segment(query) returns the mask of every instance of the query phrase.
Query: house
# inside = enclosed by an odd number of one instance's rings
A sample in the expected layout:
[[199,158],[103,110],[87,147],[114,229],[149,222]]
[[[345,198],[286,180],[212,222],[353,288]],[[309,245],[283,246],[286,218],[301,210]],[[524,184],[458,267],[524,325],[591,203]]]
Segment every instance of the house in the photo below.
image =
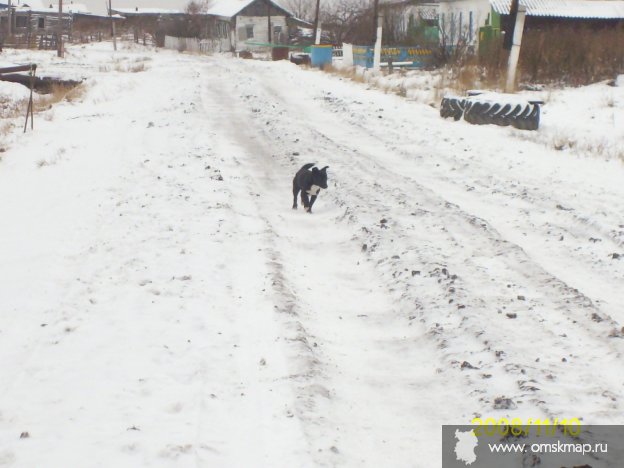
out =
[[112,16],[92,13],[83,11],[72,12],[71,37],[72,41],[88,42],[105,38],[110,38],[112,31],[111,21],[114,21],[117,30],[121,30],[121,25],[126,19],[122,16],[116,14]]
[[[39,0],[13,1],[9,10],[7,0],[0,2],[0,40],[7,42],[9,33],[9,18],[11,22],[11,43],[19,47],[54,48],[58,32],[59,16],[58,4],[46,2]],[[90,13],[85,5],[65,0],[62,7],[62,34],[70,40],[100,40],[104,37],[110,36],[111,18],[107,16]],[[116,16],[112,19],[118,23],[124,19],[120,16]]]
[[[171,34],[178,24],[184,25],[187,21],[190,15],[183,11],[174,9],[152,8],[143,8],[135,7],[133,8],[113,8],[111,13],[124,17],[125,20],[119,33],[133,33],[136,42],[140,36],[149,35],[153,37],[157,45],[162,47],[164,44],[164,38],[166,34]],[[184,30],[186,26],[181,26],[180,29]]]
[[[440,0],[438,13],[441,43],[452,46],[463,44],[470,46],[478,46],[479,42],[491,36],[502,34],[510,20],[509,16],[511,0]],[[565,25],[573,27],[583,26],[596,27],[612,27],[624,24],[624,0],[521,0],[526,7],[525,30],[540,29]]]
[[[7,8],[7,3],[3,2],[5,6],[0,12],[0,38],[4,42],[9,34],[9,30],[16,46],[35,47],[38,43],[41,48],[44,37],[49,45],[54,46],[49,42],[58,34],[59,26],[59,16],[58,5],[44,3],[40,0],[29,0],[28,2],[20,3],[13,2],[10,8]],[[64,7],[60,17],[62,28],[62,34],[69,36],[71,32],[71,15],[69,7]]]
[[289,29],[299,26],[310,27],[310,24],[299,19],[290,11],[271,0],[217,0],[208,6],[206,13],[211,16],[214,25],[211,29],[211,38],[227,39],[230,49],[237,51],[261,47],[266,44],[287,44],[289,36]]

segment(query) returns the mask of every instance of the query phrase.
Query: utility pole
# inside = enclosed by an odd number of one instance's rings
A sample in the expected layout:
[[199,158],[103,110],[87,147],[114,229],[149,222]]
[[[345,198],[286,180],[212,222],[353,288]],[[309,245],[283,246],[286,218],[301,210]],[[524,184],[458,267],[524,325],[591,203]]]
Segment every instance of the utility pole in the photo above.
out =
[[508,62],[507,79],[505,89],[505,91],[509,93],[514,91],[517,67],[523,33],[526,10],[526,5],[519,3],[516,17],[515,18],[515,25],[513,29],[513,39],[511,45],[511,49]]
[[268,21],[268,26],[267,24],[268,30],[268,34],[267,36],[269,45],[271,42],[272,37],[271,30],[271,4],[270,0],[267,0],[267,11],[268,17],[267,15]]
[[319,22],[320,4],[320,0],[317,0],[316,5],[315,13],[314,28],[315,40],[315,44],[320,44],[320,26]]
[[8,26],[8,37],[12,37],[12,4],[11,0],[8,0],[8,8],[7,12]]
[[63,43],[63,18],[62,14],[63,0],[59,0],[58,19],[57,43],[57,56],[62,58],[64,56]]
[[379,7],[379,0],[374,0],[373,13],[373,44],[376,44],[377,40],[378,25]]
[[111,33],[113,41],[114,51],[117,51],[116,38],[115,23],[112,14],[112,0],[109,0],[109,15],[111,23]]

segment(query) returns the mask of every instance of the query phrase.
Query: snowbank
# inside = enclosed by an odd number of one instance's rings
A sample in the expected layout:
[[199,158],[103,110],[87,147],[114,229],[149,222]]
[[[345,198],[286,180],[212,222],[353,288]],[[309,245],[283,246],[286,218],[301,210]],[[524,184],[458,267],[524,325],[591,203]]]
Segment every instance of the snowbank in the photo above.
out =
[[4,105],[12,102],[19,101],[23,99],[28,99],[30,92],[27,88],[20,84],[2,81],[0,81],[0,102]]
[[[500,129],[501,132],[507,132],[517,138],[539,142],[550,148],[563,151],[569,151],[586,156],[620,160],[624,160],[624,75],[620,75],[615,82],[615,87],[603,82],[584,87],[559,89],[542,87],[539,91],[521,91],[514,95],[495,94],[497,99],[504,95],[509,102],[544,101],[541,111],[540,129],[536,132],[516,131],[512,129]],[[452,84],[442,70],[426,71],[415,71],[397,70],[392,74],[384,70],[376,71],[359,67],[351,69],[337,62],[334,66],[343,75],[350,73],[355,80],[364,82],[377,88],[403,96],[410,100],[438,107],[443,95],[456,95],[457,91],[452,88]],[[487,91],[476,99],[485,100],[489,97]]]

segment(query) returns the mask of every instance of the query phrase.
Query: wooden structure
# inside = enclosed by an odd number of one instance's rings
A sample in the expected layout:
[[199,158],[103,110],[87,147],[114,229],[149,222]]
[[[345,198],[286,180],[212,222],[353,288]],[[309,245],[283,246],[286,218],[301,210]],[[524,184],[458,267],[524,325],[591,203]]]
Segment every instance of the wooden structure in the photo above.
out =
[[0,75],[16,73],[23,72],[28,72],[30,77],[30,95],[28,104],[27,109],[25,122],[24,127],[24,132],[26,132],[28,121],[30,115],[31,126],[31,130],[34,129],[33,108],[33,91],[35,79],[35,75],[37,66],[36,64],[29,64],[27,65],[22,65],[7,67],[0,68]]
[[[480,41],[499,36],[501,31],[513,31],[513,19],[510,14],[512,0],[439,0],[438,12],[440,33],[440,39],[445,45],[452,46],[463,44],[470,46],[478,46]],[[526,8],[525,30],[550,29],[556,26],[568,26],[574,28],[585,26],[598,29],[624,25],[624,0],[521,0]]]
[[[111,34],[111,17],[107,15],[100,15],[83,12],[77,12],[72,14],[71,33],[70,39],[73,41],[83,42],[100,41],[104,38],[110,38]],[[121,29],[120,25],[125,21],[125,18],[119,15],[113,15],[112,19],[115,23],[117,31]]]
[[123,34],[133,34],[136,43],[146,35],[151,36],[158,47],[163,47],[165,35],[169,34],[169,30],[176,27],[176,25],[183,25],[187,24],[189,15],[180,11],[154,8],[114,8],[111,10],[113,14],[125,18],[117,29],[118,33]]
[[[0,24],[0,36],[4,38],[8,36],[9,26],[9,21],[11,21],[11,31],[13,36],[22,36],[28,38],[56,35],[59,29],[59,18],[58,9],[48,8],[36,10],[26,6],[20,6],[20,7],[2,10]],[[68,36],[71,32],[71,27],[72,17],[71,13],[63,12],[61,16],[63,34]]]
[[[58,4],[49,3],[46,8],[41,4],[37,7],[32,7],[24,2],[16,7],[14,1],[10,9],[7,0],[0,0],[0,45],[21,48],[55,49],[57,45],[57,37],[59,33],[59,15]],[[89,13],[86,6],[65,1],[62,6],[62,12],[60,16],[62,37],[68,41],[76,40],[83,42],[110,37],[111,31],[111,18],[107,15],[100,15]],[[112,20],[117,24],[124,21],[123,16],[115,15]]]

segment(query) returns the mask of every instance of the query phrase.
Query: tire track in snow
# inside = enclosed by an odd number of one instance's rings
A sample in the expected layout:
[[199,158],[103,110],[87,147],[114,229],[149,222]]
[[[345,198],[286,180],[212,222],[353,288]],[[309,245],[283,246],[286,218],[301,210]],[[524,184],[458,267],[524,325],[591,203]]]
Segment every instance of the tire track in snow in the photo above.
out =
[[[325,207],[334,196],[323,193],[313,216],[291,211],[291,178],[299,165],[280,155],[279,136],[265,134],[262,111],[246,92],[264,92],[265,83],[257,83],[237,70],[235,63],[219,61],[213,64],[211,77],[204,82],[208,115],[220,108],[220,122],[230,122],[226,144],[220,150],[241,160],[238,169],[246,175],[250,191],[257,191],[256,203],[258,214],[271,232],[271,262],[289,312],[295,313],[303,347],[301,351],[309,363],[297,376],[295,383],[300,404],[297,415],[302,421],[316,464],[324,466],[378,466],[385,463],[394,466],[427,466],[440,452],[438,432],[429,430],[422,421],[437,421],[441,413],[446,414],[447,421],[454,420],[464,411],[459,403],[451,405],[453,388],[444,378],[439,378],[440,366],[433,343],[419,324],[407,327],[394,301],[390,301],[387,287],[377,281],[377,276],[370,267],[359,262],[360,256],[352,241],[352,229],[335,221],[336,209]],[[249,119],[250,114],[260,114],[256,121]],[[237,122],[249,122],[243,127]]]
[[[421,185],[415,179],[397,174],[402,165],[391,171],[373,153],[383,144],[349,126],[341,127],[341,123],[329,114],[321,118],[303,95],[295,99],[284,90],[266,84],[272,82],[267,68],[251,64],[244,67],[248,73],[248,105],[267,112],[255,112],[257,122],[266,122],[265,139],[282,142],[281,151],[297,149],[297,145],[284,143],[290,135],[311,135],[303,141],[315,141],[317,151],[330,159],[332,154],[348,155],[357,154],[360,161],[350,164],[334,159],[339,167],[366,173],[354,180],[391,180],[392,189],[377,185],[372,195],[362,191],[360,186],[351,184],[342,188],[354,199],[365,201],[371,212],[386,213],[398,207],[423,211],[447,229],[442,228],[446,242],[437,242],[454,253],[444,256],[434,252],[417,260],[427,265],[432,274],[446,276],[445,286],[453,293],[441,292],[442,297],[431,298],[430,307],[441,308],[441,298],[455,302],[459,296],[477,313],[463,314],[459,322],[447,315],[445,327],[430,317],[425,318],[433,335],[439,336],[445,349],[449,342],[461,343],[467,333],[475,338],[476,345],[469,354],[463,349],[453,349],[451,365],[458,367],[464,361],[458,356],[475,355],[474,359],[484,359],[482,377],[489,377],[482,384],[466,376],[477,392],[485,395],[481,406],[495,405],[496,396],[510,396],[519,401],[527,400],[546,414],[556,416],[578,410],[580,401],[573,394],[582,390],[591,402],[586,411],[591,417],[614,416],[612,395],[617,395],[620,383],[608,376],[598,377],[596,370],[603,367],[618,367],[622,349],[618,332],[610,338],[617,323],[609,319],[581,293],[549,273],[527,256],[522,248],[503,238],[487,222],[465,212],[461,208]],[[494,279],[486,272],[494,265],[505,278],[502,287],[495,287],[495,297],[487,300],[479,299],[475,288]],[[516,330],[517,322],[491,314],[494,303],[500,314],[530,311],[523,320],[532,320],[539,324],[537,328],[528,324]],[[397,281],[394,276],[407,266],[403,261],[392,261],[377,254],[377,261],[391,264],[394,271],[384,265],[382,269],[392,284]],[[485,240],[476,258],[463,252],[467,239]],[[298,125],[279,117],[296,107],[300,115],[311,116]],[[472,277],[469,286],[459,287],[455,284],[466,279],[447,280],[456,273],[455,268],[462,269]],[[537,348],[532,359],[526,356],[533,346],[545,346],[553,354],[544,356]],[[491,317],[498,328],[484,327],[478,317]],[[491,374],[501,381],[498,394],[492,390]],[[426,202],[410,206],[408,194],[413,198],[423,197]],[[349,143],[336,144],[335,135],[349,136]],[[520,293],[517,303],[512,291],[505,292],[504,282]],[[364,207],[360,204],[346,209],[352,213],[359,213]],[[443,213],[448,219],[441,218],[435,213]],[[489,367],[499,372],[487,373]],[[362,165],[362,157],[370,161]],[[435,239],[433,230],[428,238]],[[404,279],[406,288],[412,285]],[[489,259],[494,251],[493,263]],[[561,386],[565,389],[562,399]],[[458,233],[456,228],[463,225]]]
[[[340,114],[350,125],[359,129],[383,143],[385,149],[417,163],[410,170],[418,182],[439,192],[444,191],[444,197],[467,211],[479,212],[481,216],[529,253],[532,259],[553,275],[561,278],[599,303],[603,313],[624,324],[624,316],[619,305],[624,299],[617,282],[624,276],[624,267],[610,258],[611,254],[619,251],[624,241],[623,225],[618,223],[620,194],[607,191],[597,183],[583,181],[583,190],[592,190],[593,198],[577,197],[578,186],[571,182],[561,183],[561,174],[552,174],[557,184],[549,183],[548,174],[543,176],[532,171],[523,174],[517,160],[506,158],[514,153],[511,147],[500,148],[495,142],[498,133],[506,131],[510,138],[518,138],[518,154],[531,153],[536,146],[520,140],[521,131],[472,127],[476,136],[460,132],[464,126],[441,121],[436,113],[432,121],[422,118],[427,126],[412,133],[386,113],[379,119],[364,119],[357,110],[358,106],[328,92],[314,98],[327,111]],[[514,213],[514,226],[507,226],[504,221],[512,209]],[[494,164],[488,156],[488,151],[499,151],[500,155]],[[474,143],[480,138],[490,138],[494,142]],[[450,138],[448,131],[458,132],[457,138]],[[578,278],[597,278],[589,283]],[[599,209],[586,202],[598,202]],[[500,170],[506,164],[508,171]]]

